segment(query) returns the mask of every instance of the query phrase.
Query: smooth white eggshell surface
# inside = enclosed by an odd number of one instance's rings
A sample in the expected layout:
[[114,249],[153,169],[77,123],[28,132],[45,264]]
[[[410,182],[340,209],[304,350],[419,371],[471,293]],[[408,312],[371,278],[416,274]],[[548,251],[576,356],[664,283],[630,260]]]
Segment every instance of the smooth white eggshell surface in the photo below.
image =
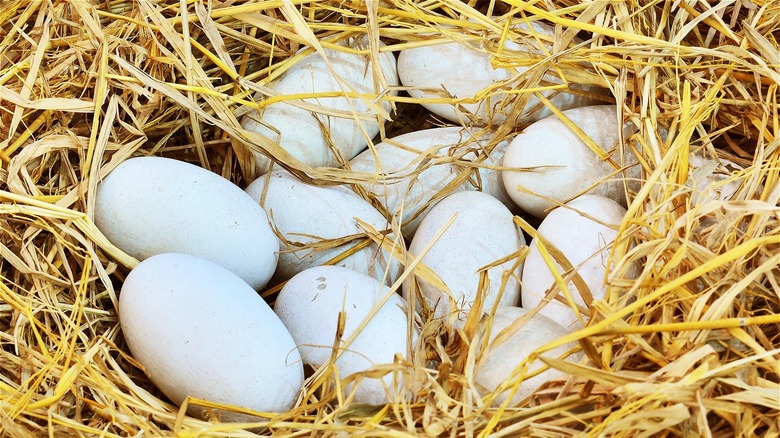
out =
[[[356,219],[360,219],[379,231],[387,229],[389,225],[386,219],[366,201],[347,190],[305,184],[286,171],[275,171],[257,179],[248,186],[246,191],[266,212],[274,228],[283,236],[277,271],[274,276],[274,280],[283,281],[306,269],[323,264],[359,243],[358,239],[334,248],[315,251],[300,246],[332,239],[339,239],[363,233]],[[389,266],[388,283],[394,281],[400,273],[401,265],[377,245],[373,243],[340,261],[336,265],[359,271],[377,279],[385,279],[385,270]],[[393,239],[392,233],[388,238]]]
[[[573,266],[588,287],[593,299],[603,299],[606,293],[606,282],[610,250],[617,236],[617,230],[627,210],[611,199],[593,195],[583,195],[556,209],[548,214],[537,229],[538,234],[562,253]],[[547,292],[555,283],[554,277],[541,256],[537,242],[533,240],[529,246],[530,250],[523,267],[521,300],[523,308],[532,309],[542,301]],[[538,312],[570,330],[582,328],[573,310],[562,302],[552,300]],[[578,306],[587,307],[575,282],[568,282],[567,286]],[[564,269],[556,263],[556,267],[559,273],[564,274]],[[583,315],[583,320],[588,321],[587,315]]]
[[191,254],[214,262],[230,270],[257,289],[265,285],[272,275],[276,267],[279,242],[268,222],[264,211],[240,188],[217,174],[191,164],[172,159],[157,157],[140,157],[127,160],[118,166],[97,185],[94,220],[101,232],[115,245],[133,257],[142,260],[156,254],[173,252]]
[[[146,259],[130,272],[121,289],[118,312],[123,333],[134,358],[141,364],[152,382],[176,404],[180,404],[189,396],[224,404],[234,405],[262,412],[282,412],[291,409],[303,382],[303,369],[299,353],[289,332],[267,304],[251,287],[229,271],[213,263],[193,256],[181,254],[161,254]],[[250,421],[258,418],[226,411],[220,417],[225,421]],[[197,417],[201,415],[203,409],[191,404],[187,412]]]
[[[537,314],[522,326],[514,324],[528,312],[518,307],[503,307],[497,309],[492,321],[488,351],[480,355],[476,370],[476,383],[487,392],[492,392],[502,384],[509,382],[513,375],[513,371],[535,350],[568,334],[567,330],[543,316]],[[551,368],[536,376],[524,379],[513,396],[510,403],[515,404],[533,393],[543,384],[551,380],[562,378],[566,374]],[[573,342],[544,353],[542,356],[557,359],[574,346]],[[499,344],[493,344],[500,333],[511,326],[511,336]],[[527,374],[531,374],[545,365],[541,360],[536,360],[529,365]],[[501,393],[495,400],[495,406],[504,403],[509,396],[509,390]]]
[[[523,85],[514,77],[527,71],[529,67],[519,66],[512,70],[494,66],[492,56],[481,46],[468,46],[460,42],[447,42],[433,45],[400,50],[398,60],[398,74],[403,85],[412,88],[407,91],[412,97],[421,99],[452,98],[474,98],[481,92],[499,83],[506,83],[503,89],[511,89]],[[447,103],[422,103],[425,107],[435,114],[456,123],[466,123],[471,120],[482,125],[503,123],[513,108],[512,102],[520,96],[503,93],[500,87],[491,95],[475,102]],[[563,110],[598,103],[591,98],[573,93],[543,91],[544,95],[558,108]],[[552,114],[533,94],[516,120],[515,124],[527,124]],[[519,42],[507,42],[504,49],[529,54],[542,59],[542,49],[535,38],[528,37]],[[554,28],[534,21],[532,25],[535,31],[543,35],[554,36]],[[546,74],[543,80],[558,84],[562,83],[555,74]],[[517,29],[527,29],[526,24],[519,24]],[[545,50],[549,51],[551,47],[547,46]]]
[[[339,312],[345,312],[345,322],[343,336],[337,346],[345,352],[335,361],[342,378],[380,364],[392,364],[396,355],[407,356],[407,322],[406,303],[399,295],[389,292],[389,288],[376,280],[358,272],[336,266],[319,266],[301,272],[287,282],[276,299],[274,310],[289,330],[300,349],[303,361],[316,367],[323,366],[331,357],[335,341]],[[393,393],[393,375],[389,374],[382,379],[364,378],[356,390],[355,401],[362,403],[379,404],[388,402],[387,392]],[[345,344],[355,333],[365,318],[372,315],[370,320],[349,345]],[[389,297],[383,305],[384,297]]]
[[[475,160],[478,154],[484,153],[491,138],[489,133],[481,135],[478,130],[459,127],[443,127],[412,132],[389,139],[360,154],[350,162],[350,169],[375,175],[373,182],[363,184],[364,188],[381,202],[390,214],[397,215],[402,218],[404,236],[413,235],[423,217],[433,204],[432,199],[462,172],[470,162]],[[500,171],[479,166],[470,178],[454,188],[453,192],[479,189],[490,194],[506,205],[514,205],[504,189]],[[482,163],[497,166],[509,144],[508,140],[496,144]],[[455,162],[445,160],[454,155],[463,155],[462,159]],[[476,173],[480,177],[477,183]]]
[[[412,256],[418,256],[433,240],[436,235],[455,214],[455,220],[422,259],[423,263],[440,277],[450,290],[457,309],[450,308],[450,298],[446,293],[427,281],[418,277],[421,292],[431,307],[435,309],[435,316],[440,317],[457,310],[459,319],[463,320],[477,297],[479,282],[479,269],[516,252],[525,244],[524,239],[515,226],[512,213],[495,198],[482,192],[468,191],[449,195],[431,209],[421,223],[408,249]],[[518,305],[520,267],[513,270],[516,260],[510,260],[488,270],[488,288],[483,307],[483,311],[489,311],[497,300],[501,306]],[[403,286],[404,296],[409,297],[411,284],[408,280]],[[502,278],[505,274],[509,276],[500,298]]]
[[[513,168],[502,173],[505,188],[512,199],[521,209],[537,217],[544,217],[549,208],[558,205],[546,197],[563,204],[598,182],[588,193],[607,197],[626,205],[624,180],[628,181],[629,187],[636,189],[640,168],[636,164],[624,172],[617,172],[617,168],[600,158],[572,131],[556,116],[551,116],[532,124],[514,138],[504,156],[502,164],[505,168]],[[598,145],[621,167],[638,163],[635,155],[626,148],[620,147],[621,134],[625,138],[635,131],[633,124],[618,121],[615,105],[596,105],[568,110],[563,113]]]
[[[379,133],[380,126],[377,114],[368,104],[385,91],[384,86],[398,86],[395,57],[390,52],[379,54],[379,62],[385,85],[375,83],[370,56],[325,49],[324,53],[333,69],[328,66],[320,53],[308,54],[270,85],[276,96],[340,92],[355,92],[366,95],[365,99],[340,97],[320,97],[276,102],[264,107],[260,113],[253,111],[242,118],[241,123],[245,129],[260,133],[276,142],[292,156],[313,167],[332,166],[339,163],[329,144],[338,149],[344,160],[350,159],[366,148],[368,141]],[[261,174],[269,170],[271,162],[265,155],[255,154]],[[387,114],[392,109],[388,101],[376,102]],[[303,108],[301,102],[308,104]]]

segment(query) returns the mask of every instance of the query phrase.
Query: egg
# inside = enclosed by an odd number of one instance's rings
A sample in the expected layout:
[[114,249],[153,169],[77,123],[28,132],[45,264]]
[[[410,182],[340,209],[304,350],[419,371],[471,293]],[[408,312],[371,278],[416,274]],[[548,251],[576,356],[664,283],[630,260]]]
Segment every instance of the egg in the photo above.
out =
[[691,167],[686,185],[692,188],[693,192],[691,198],[693,204],[702,204],[711,200],[722,201],[726,201],[730,200],[740,187],[741,181],[738,179],[731,179],[731,169],[742,170],[740,166],[733,162],[723,159],[715,159],[707,158],[699,154],[690,154],[689,159],[689,163]]
[[[397,94],[395,90],[384,88],[398,85],[395,56],[389,52],[380,53],[378,59],[385,86],[375,81],[372,61],[370,55],[325,48],[322,53],[311,53],[301,59],[269,86],[273,91],[273,97],[333,93],[360,93],[364,98],[339,96],[335,97],[314,97],[282,100],[265,105],[259,112],[254,110],[242,117],[241,124],[244,129],[259,133],[276,142],[292,156],[312,167],[334,166],[341,163],[340,159],[349,160],[366,148],[369,141],[380,132],[380,124],[385,120],[369,104],[378,106],[387,114],[392,109],[388,100],[379,101],[378,96],[384,93]],[[269,171],[271,162],[267,156],[256,153],[255,158],[261,174]],[[365,39],[352,41],[350,50],[358,50],[366,46]]]
[[[478,155],[486,152],[485,148],[491,140],[491,133],[460,127],[441,127],[412,132],[388,139],[361,153],[350,162],[350,170],[372,174],[374,179],[361,185],[367,192],[376,197],[389,213],[399,217],[402,224],[402,231],[405,236],[413,235],[423,217],[441,193]],[[507,205],[514,205],[505,191],[499,170],[481,167],[475,168],[469,179],[450,189],[454,192],[480,189],[500,200]],[[498,165],[509,143],[506,139],[496,144],[482,162],[486,165]],[[462,155],[461,159],[454,162],[446,161],[451,155]]]
[[263,287],[271,277],[276,268],[279,246],[278,239],[270,226],[263,210],[240,188],[219,175],[189,163],[161,157],[140,157],[125,160],[97,184],[94,220],[101,232],[116,246],[136,259],[143,260],[156,254],[172,252],[191,254],[214,262],[230,270],[256,289]]
[[[611,248],[618,234],[617,230],[626,213],[624,208],[611,199],[593,195],[583,195],[554,210],[548,214],[537,229],[537,233],[548,243],[559,250],[571,264],[587,286],[590,294],[594,300],[604,298],[607,290],[606,280],[611,269],[609,259]],[[521,299],[523,308],[532,309],[541,303],[547,293],[555,284],[553,275],[541,256],[537,240],[531,241],[522,274],[522,286]],[[582,327],[574,311],[567,305],[562,302],[552,300],[538,312],[571,331]],[[578,306],[587,307],[580,291],[573,281],[568,281],[567,286]],[[555,266],[559,273],[563,274],[567,271],[556,262]],[[634,276],[636,267],[632,266],[629,270],[630,276]],[[585,313],[584,322],[589,319]]]
[[[453,313],[457,317],[456,324],[462,322],[478,296],[480,269],[520,250],[524,245],[524,238],[514,225],[512,213],[496,199],[483,192],[467,191],[449,195],[433,207],[424,218],[410,244],[409,250],[410,256],[417,256],[433,242],[430,249],[420,260],[439,277],[447,287],[451,295],[422,277],[417,278],[420,290],[437,318]],[[489,311],[496,302],[501,306],[516,305],[519,297],[520,263],[515,268],[516,260],[511,259],[487,270],[487,289],[483,306],[483,311]],[[434,241],[436,235],[454,215],[454,221],[438,240]],[[408,300],[412,289],[412,283],[408,281],[403,284],[404,295]],[[503,276],[507,276],[506,284],[502,286]]]
[[[527,315],[527,311],[517,307],[503,307],[497,309],[492,318],[488,344],[477,359],[475,381],[485,393],[494,392],[500,385],[513,382],[512,378],[514,370],[537,349],[568,334],[567,330],[542,315],[535,315],[524,324],[519,320]],[[512,397],[510,405],[516,404],[532,394],[542,385],[549,381],[565,377],[564,372],[550,368],[535,376],[524,379]],[[575,346],[575,343],[569,343],[541,354],[544,357],[557,359]],[[526,375],[533,373],[546,365],[538,359],[529,364]],[[494,401],[495,406],[505,403],[509,396],[510,389],[498,395]],[[570,360],[577,360],[580,355],[573,355]],[[501,340],[496,340],[501,334]],[[514,377],[520,377],[518,372]],[[506,334],[501,333],[508,329]]]
[[[526,97],[512,91],[517,88],[523,88],[525,78],[531,75],[529,67],[519,66],[511,68],[497,67],[491,54],[479,43],[469,43],[465,41],[453,41],[404,49],[399,52],[397,68],[400,80],[412,97],[418,99],[430,99],[456,98],[464,100],[456,104],[427,102],[421,103],[434,114],[458,124],[497,125],[504,122],[516,106],[513,102]],[[536,38],[523,36],[516,42],[506,40],[503,50],[511,60],[520,56],[541,59],[551,48],[547,43],[543,49]],[[599,103],[585,94],[569,93],[564,90],[547,90],[542,92],[557,108],[562,110]],[[552,114],[535,96],[530,95],[525,105],[514,121],[518,125],[527,124]],[[555,35],[554,28],[543,23],[532,22],[533,31],[540,35],[550,37]],[[562,83],[556,73],[545,74],[542,80],[555,84]],[[571,88],[592,93],[596,91],[595,87],[572,85]],[[513,27],[519,32],[529,28],[524,23]],[[489,89],[490,93],[481,94]]]
[[[336,346],[343,351],[335,363],[342,378],[368,369],[374,365],[393,363],[395,355],[407,356],[407,317],[405,301],[380,282],[359,272],[336,266],[320,266],[311,268],[297,274],[286,283],[276,299],[274,310],[290,332],[300,350],[303,361],[315,367],[320,367],[327,363],[332,356],[340,311],[345,315],[344,331]],[[381,404],[393,400],[387,397],[388,393],[394,395],[402,386],[400,376],[396,376],[397,387],[393,385],[394,377],[392,372],[383,378],[363,378],[355,391],[355,401],[360,403]],[[366,318],[371,318],[361,331],[356,332]]]
[[[257,179],[248,186],[246,191],[266,212],[273,226],[282,237],[281,251],[274,281],[283,281],[306,269],[323,264],[349,250],[360,242],[360,235],[364,233],[358,224],[358,218],[380,232],[389,228],[386,218],[367,202],[347,189],[316,186],[303,183],[286,171],[275,171]],[[397,278],[401,270],[401,264],[377,244],[372,243],[336,263],[336,264],[365,274],[377,279],[384,279],[389,283]],[[334,247],[312,248],[313,244],[333,244],[332,240],[354,238],[344,243],[336,242]],[[385,237],[392,243],[394,236],[390,234]]]
[[[118,312],[122,331],[132,355],[141,365],[152,382],[176,404],[181,404],[189,396],[221,404],[233,405],[260,412],[284,412],[291,408],[303,383],[303,369],[300,356],[291,335],[273,311],[251,287],[233,273],[218,265],[191,255],[168,253],[153,256],[143,261],[130,272],[121,289]],[[258,417],[226,411],[220,414],[222,421],[259,421]],[[187,411],[191,416],[202,417],[205,409],[190,403]]]
[[[521,209],[537,217],[544,217],[550,209],[575,197],[585,190],[590,194],[604,196],[626,205],[625,185],[636,191],[641,169],[637,164],[637,158],[630,149],[621,146],[621,138],[628,138],[635,130],[633,124],[618,120],[616,107],[612,105],[598,105],[567,110],[563,113],[603,150],[607,152],[618,168],[602,159],[556,116],[550,116],[531,125],[513,139],[504,155],[502,164],[505,169],[502,173],[503,182],[510,197]],[[625,171],[620,173],[617,169],[631,166]]]

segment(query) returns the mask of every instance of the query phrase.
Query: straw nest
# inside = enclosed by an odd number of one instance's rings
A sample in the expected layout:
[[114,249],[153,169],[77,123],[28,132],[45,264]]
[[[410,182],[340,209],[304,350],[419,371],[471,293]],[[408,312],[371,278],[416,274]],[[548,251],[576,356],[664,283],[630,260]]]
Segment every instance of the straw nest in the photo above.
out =
[[[229,436],[277,435],[466,436],[780,436],[780,208],[780,121],[778,114],[780,7],[771,0],[694,1],[435,1],[389,0],[377,2],[342,0],[106,1],[12,0],[0,5],[0,269],[0,428],[3,436]],[[591,303],[592,322],[559,342],[575,341],[584,358],[575,364],[545,357],[547,365],[564,370],[569,378],[550,382],[521,405],[495,407],[474,388],[473,364],[479,358],[482,332],[476,317],[458,332],[432,321],[423,328],[424,356],[392,365],[407,374],[413,398],[385,406],[357,406],[324,372],[310,378],[296,408],[254,424],[227,424],[188,416],[153,388],[125,347],[115,309],[122,280],[135,261],[104,240],[92,221],[96,183],[122,161],[136,155],[161,155],[196,163],[244,186],[256,176],[251,150],[262,150],[302,178],[321,184],[355,183],[358,177],[343,169],[314,169],[295,161],[269,139],[255,138],[241,129],[234,113],[263,105],[252,95],[299,59],[297,50],[317,44],[328,48],[346,38],[366,33],[383,38],[391,52],[435,38],[481,41],[498,65],[533,65],[573,83],[597,85],[610,90],[625,117],[641,128],[635,139],[643,144],[643,186],[631,199],[614,257],[645,267],[635,281],[613,276],[608,298]],[[530,61],[499,52],[505,21],[542,20],[557,26],[561,37],[581,36],[587,42],[566,51]],[[725,158],[736,164],[726,181],[740,184],[731,201],[690,202],[688,150]],[[396,109],[383,137],[441,123],[403,93],[389,99]],[[520,89],[540,86],[537,76],[519,79]],[[497,136],[506,138],[524,127],[500,126]]]

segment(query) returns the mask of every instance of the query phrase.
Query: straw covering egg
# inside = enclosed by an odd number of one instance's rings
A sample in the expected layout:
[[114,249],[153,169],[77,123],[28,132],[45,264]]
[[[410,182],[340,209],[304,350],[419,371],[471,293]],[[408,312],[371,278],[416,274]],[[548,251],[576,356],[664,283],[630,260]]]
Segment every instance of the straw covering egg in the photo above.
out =
[[[515,108],[514,102],[521,96],[516,93],[507,93],[503,90],[520,88],[526,79],[524,73],[531,73],[526,65],[512,68],[496,67],[493,57],[479,45],[470,46],[465,42],[444,42],[401,50],[398,59],[398,72],[402,85],[412,87],[408,91],[411,96],[418,99],[461,99],[455,103],[420,103],[435,114],[458,124],[496,125],[503,123]],[[551,50],[551,44],[539,42],[555,37],[554,27],[534,21],[530,28],[524,23],[512,27],[520,35],[513,41],[505,40],[504,51],[536,56],[540,59]],[[564,110],[598,103],[581,92],[585,90],[592,92],[592,88],[571,85],[571,91],[579,88],[580,94],[557,90],[542,91],[557,108]],[[515,124],[527,124],[552,114],[535,96],[531,95],[518,115],[513,114]],[[543,76],[543,80],[557,85],[563,83],[555,72]]]
[[448,187],[479,155],[486,154],[479,160],[485,165],[498,165],[509,143],[508,139],[494,145],[490,145],[492,134],[488,131],[455,127],[443,127],[410,132],[384,141],[361,153],[350,162],[350,168],[355,171],[374,175],[374,179],[361,185],[382,203],[388,212],[401,218],[403,234],[407,236],[413,235],[425,214],[433,205],[437,196],[443,195],[442,190],[462,191],[480,189],[509,205],[513,205],[504,189],[500,171],[486,167],[472,168],[472,174],[455,187]]
[[[568,334],[564,328],[543,316],[537,314],[525,322],[519,320],[527,315],[528,311],[517,307],[501,307],[493,314],[488,346],[479,357],[476,367],[476,382],[486,392],[494,392],[501,384],[510,384],[520,377],[521,373],[514,373],[515,369],[537,349]],[[550,368],[537,375],[523,379],[509,404],[515,404],[534,393],[543,383],[566,376],[563,372]],[[544,357],[557,359],[576,344],[570,343],[543,353]],[[528,365],[526,376],[545,366],[541,360],[535,360]],[[499,394],[493,403],[497,405],[504,403],[510,395],[510,389]]]
[[619,122],[616,107],[612,105],[597,105],[564,111],[565,116],[578,127],[602,150],[607,153],[612,163],[601,158],[560,119],[553,115],[532,124],[513,139],[504,156],[502,164],[505,169],[502,176],[508,194],[521,209],[537,217],[544,217],[550,209],[585,192],[607,197],[625,205],[625,187],[636,188],[640,170],[635,154],[622,146],[621,138],[626,138],[635,131],[633,124]]
[[[379,54],[375,60],[368,55],[353,52],[368,43],[364,38],[353,42],[343,50],[327,49],[306,55],[270,85],[274,95],[269,97],[311,95],[315,96],[298,99],[289,99],[269,104],[259,111],[253,111],[242,118],[241,123],[245,129],[259,133],[278,143],[286,152],[311,167],[333,166],[340,163],[339,156],[344,160],[349,160],[365,148],[370,140],[379,133],[380,124],[391,110],[390,102],[377,102],[377,96],[385,92],[387,87],[398,85],[395,56],[388,52]],[[266,156],[256,153],[255,157],[262,174],[269,170],[271,162]],[[343,97],[344,93],[359,93],[360,97]],[[374,60],[378,62],[380,68],[375,71],[373,65]],[[338,93],[343,96],[320,95]]]
[[[567,287],[577,305],[587,309],[586,301],[583,296],[588,296],[588,301],[604,298],[607,289],[606,280],[607,273],[612,271],[613,264],[609,263],[611,249],[618,233],[618,228],[626,212],[624,208],[611,199],[593,195],[583,195],[556,209],[546,216],[538,228],[537,233],[544,241],[545,248],[553,247],[562,253],[583,281],[588,294],[582,291],[574,281],[568,281]],[[532,309],[542,302],[548,290],[556,285],[554,277],[541,255],[538,238],[532,241],[523,267],[521,300],[523,308]],[[551,300],[538,312],[568,329],[582,328],[573,309],[563,302],[555,300]],[[571,278],[566,275],[566,269],[556,262],[555,267],[564,278]],[[587,312],[583,317],[584,322],[589,319]],[[629,275],[634,275],[633,270],[629,269]]]
[[[315,186],[303,183],[286,171],[275,171],[256,180],[247,187],[246,192],[262,206],[273,226],[282,236],[281,252],[275,280],[283,281],[308,268],[321,265],[330,260],[340,256],[358,244],[363,230],[358,224],[359,219],[380,232],[388,228],[387,220],[371,205],[347,189]],[[372,243],[339,261],[337,265],[358,271],[377,279],[387,278],[390,283],[400,274],[401,265],[376,243]],[[388,239],[394,238],[389,234]]]

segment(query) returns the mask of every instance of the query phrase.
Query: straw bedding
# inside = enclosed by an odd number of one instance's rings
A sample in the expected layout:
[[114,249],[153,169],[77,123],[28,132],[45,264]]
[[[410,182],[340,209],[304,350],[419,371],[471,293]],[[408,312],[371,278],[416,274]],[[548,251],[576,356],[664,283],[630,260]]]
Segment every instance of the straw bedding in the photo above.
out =
[[[780,436],[780,120],[778,116],[780,5],[767,0],[693,1],[384,1],[68,1],[12,0],[0,4],[0,304],[0,427],[3,436],[245,436],[262,435],[478,436]],[[326,48],[357,34],[380,35],[391,52],[426,41],[423,35],[483,42],[497,65],[526,65],[530,62],[499,51],[504,27],[489,16],[551,22],[564,35],[577,34],[587,42],[557,55],[530,61],[572,83],[597,85],[609,90],[626,118],[641,128],[634,139],[644,145],[642,188],[633,194],[613,257],[619,262],[606,299],[592,302],[593,320],[559,342],[575,341],[586,358],[576,363],[544,358],[549,366],[564,370],[570,378],[551,382],[522,405],[495,407],[474,388],[473,363],[479,358],[482,332],[477,317],[456,331],[433,320],[423,327],[424,346],[414,362],[376,368],[376,374],[402,368],[415,397],[385,406],[352,405],[341,387],[333,385],[327,370],[310,379],[296,409],[253,424],[229,424],[186,416],[151,385],[125,347],[115,310],[122,281],[135,261],[105,240],[92,222],[96,183],[126,158],[137,155],[159,155],[190,161],[244,186],[256,176],[251,150],[261,150],[302,178],[320,184],[355,183],[361,177],[341,168],[311,169],[283,152],[273,141],[241,130],[235,115],[264,103],[252,96],[299,59],[298,49],[318,44]],[[691,202],[688,150],[733,161],[726,180],[740,186],[730,201]],[[383,96],[396,107],[383,137],[441,124],[405,94]],[[636,259],[644,267],[638,279],[623,279],[621,267]],[[496,143],[524,127],[499,126]],[[547,85],[530,76],[520,89]],[[517,217],[518,225],[532,232],[526,218]],[[529,96],[521,91],[514,96],[518,104]]]

